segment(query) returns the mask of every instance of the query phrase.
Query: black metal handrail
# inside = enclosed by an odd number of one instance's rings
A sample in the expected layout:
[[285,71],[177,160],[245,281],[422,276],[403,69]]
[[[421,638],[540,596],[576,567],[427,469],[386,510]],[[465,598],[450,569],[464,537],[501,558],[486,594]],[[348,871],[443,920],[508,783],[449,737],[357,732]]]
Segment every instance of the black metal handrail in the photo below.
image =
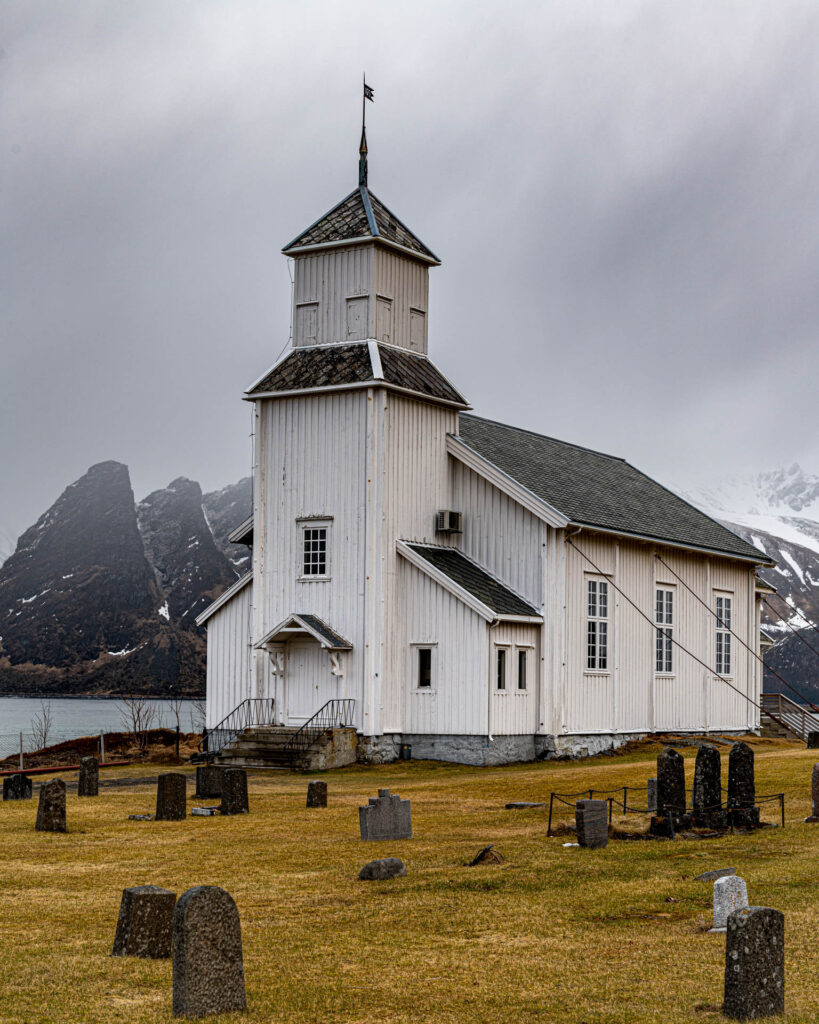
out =
[[300,760],[326,730],[352,726],[355,700],[351,698],[334,699],[327,702],[309,719],[297,731],[286,744],[285,750],[289,757],[291,770],[296,762]]
[[251,727],[275,724],[274,715],[274,698],[247,698],[235,708],[215,727],[207,732],[206,741],[199,745],[209,756],[215,755],[236,740],[243,731]]

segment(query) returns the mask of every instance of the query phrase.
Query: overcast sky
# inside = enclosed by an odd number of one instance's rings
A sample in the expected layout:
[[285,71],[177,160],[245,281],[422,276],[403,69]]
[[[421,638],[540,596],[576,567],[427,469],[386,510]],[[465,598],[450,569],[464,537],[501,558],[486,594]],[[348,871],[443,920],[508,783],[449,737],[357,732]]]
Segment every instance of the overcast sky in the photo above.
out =
[[817,473],[819,94],[819,4],[781,0],[489,2],[251,2],[247,0],[4,0],[0,64],[0,331],[0,557],[67,485],[98,460],[127,462],[137,498],[183,474],[214,490],[250,472],[250,411],[240,394],[277,356],[289,338],[290,283],[282,246],[356,186],[362,69],[377,94],[368,111],[371,187],[444,261],[431,272],[430,354],[480,413],[622,456],[665,482],[694,486],[723,473],[765,469],[797,461]]

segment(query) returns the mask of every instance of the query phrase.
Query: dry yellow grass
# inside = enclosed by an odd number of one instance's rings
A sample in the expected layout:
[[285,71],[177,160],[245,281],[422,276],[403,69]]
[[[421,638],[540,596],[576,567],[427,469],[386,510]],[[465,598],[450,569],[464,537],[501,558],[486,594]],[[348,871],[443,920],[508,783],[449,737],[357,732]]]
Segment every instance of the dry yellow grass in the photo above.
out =
[[[505,801],[546,799],[549,792],[645,784],[654,767],[651,751],[568,764],[545,763],[483,770],[415,763],[329,773],[330,808],[305,809],[305,776],[250,775],[251,815],[170,823],[130,822],[127,814],[153,810],[154,788],[104,789],[96,801],[68,794],[69,835],[39,834],[33,828],[37,802],[0,804],[0,912],[2,931],[1,1022],[171,1022],[171,963],[110,957],[122,887],[153,882],[181,893],[194,884],[221,885],[233,894],[241,913],[249,1009],[247,1015],[210,1019],[342,1024],[506,1022],[704,1022],[720,1020],[724,938],[700,930],[711,910],[711,885],[692,881],[700,871],[732,864],[747,881],[751,902],[776,907],[786,913],[787,1019],[794,1022],[816,1021],[819,827],[800,823],[809,812],[810,772],[816,753],[782,742],[756,746],[758,793],[787,792],[787,827],[705,841],[612,842],[600,852],[563,847],[564,838],[546,839],[546,815],[542,810],[504,811]],[[364,845],[358,838],[357,807],[381,785],[412,799],[414,840]],[[391,854],[405,859],[408,877],[381,883],[358,883],[357,872],[368,859]],[[468,868],[465,863],[489,841],[506,857],[505,865]],[[690,780],[694,752],[685,753]],[[105,772],[132,776],[134,768]]]

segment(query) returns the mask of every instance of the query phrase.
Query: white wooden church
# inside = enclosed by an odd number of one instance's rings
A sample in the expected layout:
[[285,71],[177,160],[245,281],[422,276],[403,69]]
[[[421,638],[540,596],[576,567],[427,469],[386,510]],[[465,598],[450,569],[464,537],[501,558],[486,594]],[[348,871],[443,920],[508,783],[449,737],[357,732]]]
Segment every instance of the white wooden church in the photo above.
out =
[[758,727],[760,607],[756,566],[771,564],[765,555],[621,459],[474,415],[466,399],[428,355],[428,274],[440,261],[367,187],[366,143],[363,137],[358,187],[282,249],[294,261],[293,336],[287,351],[243,396],[255,408],[253,515],[231,538],[252,545],[252,568],[198,618],[208,631],[207,728],[247,719],[241,709],[266,708],[265,724],[295,726],[324,721],[338,707],[356,731],[359,760],[392,760],[408,744],[414,757],[484,764],[599,751],[651,731],[744,731]]

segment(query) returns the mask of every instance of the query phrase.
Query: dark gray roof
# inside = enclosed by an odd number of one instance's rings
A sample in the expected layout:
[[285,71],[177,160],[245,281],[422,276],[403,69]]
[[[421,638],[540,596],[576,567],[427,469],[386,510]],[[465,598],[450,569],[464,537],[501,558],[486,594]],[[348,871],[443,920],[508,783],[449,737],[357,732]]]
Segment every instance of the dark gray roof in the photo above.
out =
[[332,629],[318,617],[311,614],[297,613],[298,618],[317,633],[321,635],[326,642],[328,647],[343,650],[347,650],[352,649],[352,645]]
[[499,615],[530,616],[540,616],[539,611],[497,580],[457,549],[419,544],[406,545],[426,561]]
[[576,524],[732,554],[769,563],[767,556],[715,521],[623,460],[528,431],[469,415],[460,414],[460,439],[469,447]]
[[378,345],[383,377],[376,377],[371,361],[368,342],[296,348],[247,393],[251,396],[274,392],[283,392],[324,387],[384,382],[428,398],[438,399],[464,406],[469,405],[461,394],[453,387],[427,357],[405,350],[399,350],[383,344]]
[[372,193],[364,186],[354,191],[285,247],[283,253],[299,247],[366,238],[378,238],[399,245],[420,255],[428,261],[439,263],[438,258]]

